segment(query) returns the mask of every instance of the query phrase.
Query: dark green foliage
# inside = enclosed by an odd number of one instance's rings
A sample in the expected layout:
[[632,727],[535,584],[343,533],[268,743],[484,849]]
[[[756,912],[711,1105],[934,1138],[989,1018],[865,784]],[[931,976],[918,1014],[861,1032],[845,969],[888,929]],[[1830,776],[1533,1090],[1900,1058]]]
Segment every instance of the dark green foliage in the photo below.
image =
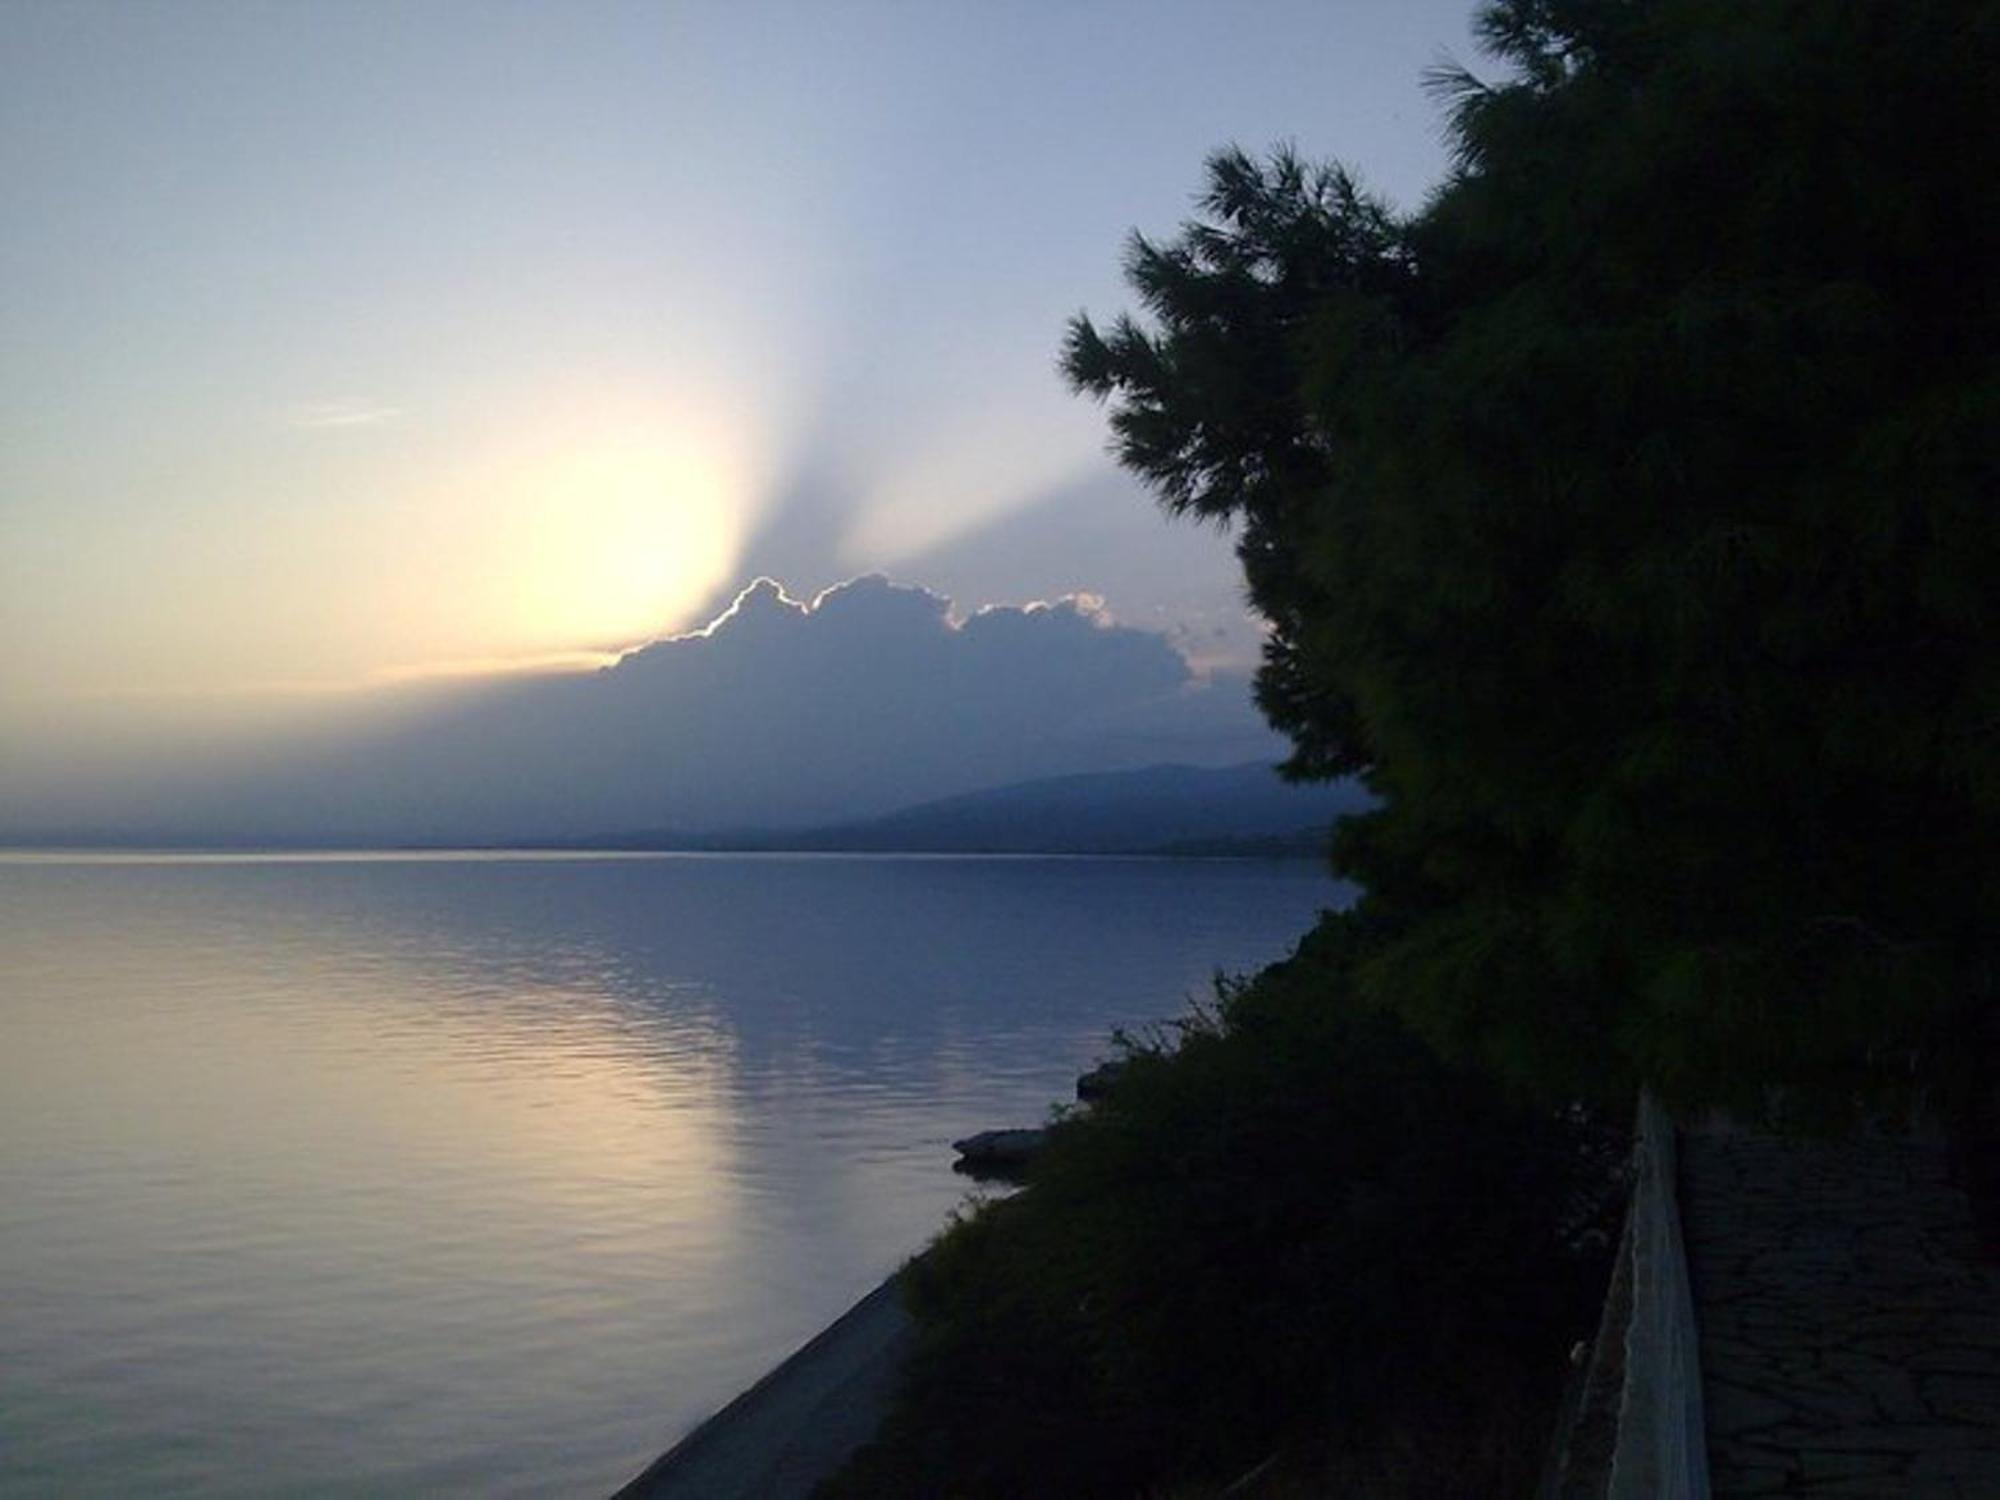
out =
[[1166,507],[1178,514],[1241,522],[1239,552],[1253,596],[1274,630],[1259,701],[1273,721],[1296,739],[1295,773],[1328,777],[1360,769],[1369,762],[1347,701],[1316,683],[1282,683],[1308,621],[1328,604],[1302,567],[1292,530],[1328,484],[1331,470],[1307,418],[1300,364],[1306,325],[1337,299],[1361,306],[1406,284],[1411,273],[1394,222],[1340,169],[1310,169],[1289,153],[1277,156],[1267,171],[1235,151],[1214,157],[1203,205],[1211,219],[1188,227],[1179,244],[1163,247],[1134,235],[1125,268],[1159,332],[1122,317],[1105,338],[1083,317],[1073,322],[1064,351],[1064,368],[1076,386],[1121,397],[1111,417],[1122,462],[1154,486]]
[[1515,71],[1502,85],[1445,69],[1434,83],[1452,111],[1459,169],[1420,214],[1397,219],[1336,172],[1226,153],[1213,160],[1201,218],[1169,246],[1135,241],[1128,270],[1152,322],[1072,326],[1064,366],[1077,387],[1109,400],[1120,455],[1174,510],[1239,521],[1251,594],[1275,622],[1259,692],[1305,777],[1364,767],[1383,809],[1345,826],[1337,863],[1366,886],[1373,937],[1354,982],[1451,1051],[1563,1089],[1649,1078],[1679,1099],[1827,1117],[1921,1093],[1961,1111],[1993,1075],[1992,1032],[2000,707],[2000,525],[1995,525],[2000,169],[1988,113],[2000,67],[2000,4],[1856,0],[1515,0],[1487,8],[1482,31]]
[[1113,1496],[1149,1493],[1168,1482],[1239,1474],[1283,1445],[1307,1468],[1394,1477],[1384,1494],[1507,1494],[1532,1483],[1569,1340],[1588,1334],[1603,1235],[1583,1232],[1609,1195],[1603,1134],[1511,1103],[1492,1082],[1445,1065],[1390,1017],[1354,1006],[1338,988],[1347,931],[1336,921],[1301,957],[1225,994],[1217,1013],[1188,1024],[1172,1046],[1140,1047],[1104,1101],[1060,1123],[1025,1195],[964,1217],[906,1276],[924,1334],[907,1401],[834,1495]]

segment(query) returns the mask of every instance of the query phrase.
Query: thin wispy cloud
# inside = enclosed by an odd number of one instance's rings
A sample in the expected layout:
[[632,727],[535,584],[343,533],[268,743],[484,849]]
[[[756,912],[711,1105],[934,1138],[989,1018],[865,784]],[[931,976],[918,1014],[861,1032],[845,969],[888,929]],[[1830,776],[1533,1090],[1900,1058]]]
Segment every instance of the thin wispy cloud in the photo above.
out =
[[443,659],[388,665],[357,676],[314,678],[263,678],[229,682],[185,684],[132,684],[81,689],[74,696],[84,701],[209,701],[356,696],[398,686],[498,678],[573,675],[600,670],[617,664],[627,652],[582,649],[507,656],[502,655]]
[[618,651],[572,650],[513,656],[488,656],[410,663],[383,668],[370,675],[366,685],[382,685],[470,678],[590,672],[615,665],[626,654]]
[[383,425],[400,420],[404,414],[403,410],[377,401],[358,398],[293,403],[283,413],[283,424],[290,428],[304,430],[333,430]]

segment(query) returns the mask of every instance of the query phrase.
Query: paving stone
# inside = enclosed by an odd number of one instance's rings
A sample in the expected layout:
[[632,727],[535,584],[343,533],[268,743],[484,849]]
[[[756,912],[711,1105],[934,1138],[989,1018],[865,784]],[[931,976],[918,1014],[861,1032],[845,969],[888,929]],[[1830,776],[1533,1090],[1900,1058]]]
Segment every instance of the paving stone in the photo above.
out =
[[1948,1480],[1976,1489],[1982,1485],[1986,1495],[2000,1495],[2000,1449],[1988,1448],[1948,1452],[1929,1451],[1915,1454],[1908,1475],[1913,1481],[1934,1482]]
[[1864,1139],[1839,1143],[1796,1143],[1748,1133],[1693,1134],[1681,1142],[1681,1205],[1699,1328],[1713,1495],[1719,1500],[1755,1495],[1919,1496],[1947,1500],[2000,1500],[2000,1267],[1976,1259],[1966,1201],[1951,1184],[1942,1148],[1919,1142]]
[[1746,1496],[1780,1495],[1790,1490],[1793,1474],[1789,1468],[1733,1462],[1725,1455],[1711,1455],[1711,1479],[1712,1493],[1717,1495]]
[[1817,1446],[1828,1451],[1897,1451],[1909,1453],[1946,1452],[1979,1447],[1993,1442],[1992,1436],[1972,1424],[1932,1423],[1895,1423],[1847,1428],[1818,1437]]
[[1938,1418],[1978,1424],[1992,1429],[1996,1446],[2000,1446],[2000,1374],[1990,1376],[1930,1375],[1918,1382],[1920,1398],[1927,1409]]
[[1807,1482],[1854,1476],[1881,1476],[1901,1475],[1908,1467],[1912,1457],[1906,1453],[1847,1453],[1823,1451],[1807,1451],[1800,1455],[1800,1472]]
[[[1783,1392],[1783,1400],[1811,1418],[1816,1425],[1856,1426],[1880,1421],[1886,1415],[1893,1417],[1894,1413],[1886,1413],[1878,1399],[1864,1392],[1853,1392],[1800,1383]],[[1928,1416],[1932,1409],[1921,1405],[1916,1408],[1920,1414]]]
[[[1797,1409],[1791,1403],[1715,1376],[1707,1379],[1704,1391],[1704,1419],[1711,1433],[1730,1435],[1772,1426],[1792,1420]],[[1708,1356],[1704,1350],[1702,1358],[1706,1367]]]
[[1932,1408],[1920,1398],[1914,1377],[1905,1369],[1896,1367],[1883,1367],[1869,1372],[1855,1382],[1879,1406],[1882,1416],[1892,1423],[1922,1423],[1932,1419]]

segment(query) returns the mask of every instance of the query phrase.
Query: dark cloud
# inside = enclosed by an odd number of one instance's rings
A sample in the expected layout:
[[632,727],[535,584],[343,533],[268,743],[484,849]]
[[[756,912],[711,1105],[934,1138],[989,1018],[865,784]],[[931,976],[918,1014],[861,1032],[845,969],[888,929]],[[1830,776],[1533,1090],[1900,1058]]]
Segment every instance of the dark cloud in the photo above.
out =
[[178,827],[274,835],[497,839],[642,829],[702,830],[793,825],[863,816],[926,799],[1030,777],[1176,761],[1219,764],[1277,755],[1278,744],[1254,713],[1241,678],[1201,680],[1163,635],[1110,623],[1087,599],[987,609],[955,621],[947,598],[874,575],[840,585],[803,604],[767,578],[751,584],[706,630],[653,643],[590,675],[516,681],[432,707],[336,750],[322,747],[176,797],[167,819]]

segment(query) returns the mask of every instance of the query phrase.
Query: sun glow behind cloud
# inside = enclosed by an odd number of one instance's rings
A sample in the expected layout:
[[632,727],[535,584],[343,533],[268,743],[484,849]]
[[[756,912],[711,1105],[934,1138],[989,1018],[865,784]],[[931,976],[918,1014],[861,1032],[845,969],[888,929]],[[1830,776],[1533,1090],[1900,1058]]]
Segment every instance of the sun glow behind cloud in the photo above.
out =
[[601,666],[627,647],[704,622],[693,617],[732,577],[768,478],[755,457],[772,446],[739,378],[674,384],[650,372],[610,370],[573,382],[522,382],[470,394],[457,409],[428,409],[396,422],[284,427],[233,448],[210,446],[252,473],[251,498],[222,497],[220,458],[168,475],[109,526],[82,517],[29,534],[11,557],[0,550],[0,615],[12,616],[14,654],[0,658],[0,682],[15,705],[38,707],[13,728],[14,749],[29,740],[157,736],[204,721],[218,732],[355,717],[372,690]]
[[560,429],[535,450],[509,457],[487,502],[492,508],[489,533],[502,553],[487,576],[500,639],[538,651],[629,644],[684,623],[687,612],[729,580],[753,499],[740,457],[727,451],[715,426],[614,420]]
[[618,651],[701,621],[691,618],[733,575],[765,483],[765,426],[734,382],[709,386],[613,376],[567,387],[519,389],[484,401],[475,419],[454,422],[420,471],[406,478],[364,524],[378,543],[366,587],[380,614],[369,662],[344,680],[358,683],[409,682],[537,670],[572,670],[600,664]]

